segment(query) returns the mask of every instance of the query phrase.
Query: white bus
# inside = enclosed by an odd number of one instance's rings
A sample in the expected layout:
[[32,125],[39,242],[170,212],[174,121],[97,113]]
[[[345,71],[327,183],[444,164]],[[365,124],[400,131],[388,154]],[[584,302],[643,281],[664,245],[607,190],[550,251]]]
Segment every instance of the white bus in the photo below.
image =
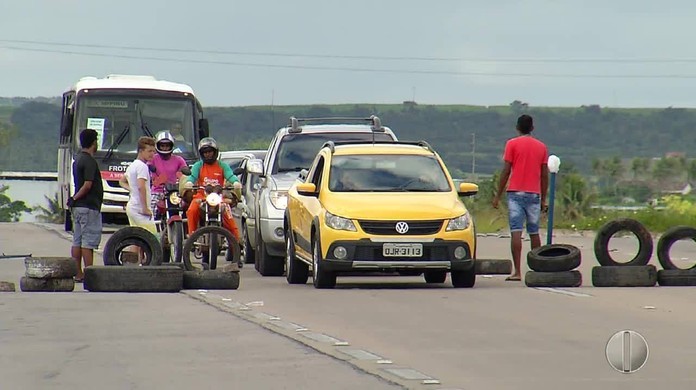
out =
[[119,216],[125,217],[124,207],[128,199],[128,192],[119,186],[118,181],[137,154],[137,139],[144,135],[154,136],[158,131],[171,130],[176,139],[175,152],[183,157],[190,165],[198,159],[196,148],[199,140],[209,134],[208,123],[203,114],[201,105],[188,85],[159,80],[149,76],[119,75],[109,75],[104,78],[83,77],[63,94],[58,165],[59,199],[65,211],[65,230],[70,230],[72,224],[66,203],[69,196],[75,193],[72,170],[74,156],[80,151],[79,135],[82,130],[92,128],[98,132],[98,148],[95,157],[99,164],[104,192],[104,200],[101,211],[105,222],[112,222]]

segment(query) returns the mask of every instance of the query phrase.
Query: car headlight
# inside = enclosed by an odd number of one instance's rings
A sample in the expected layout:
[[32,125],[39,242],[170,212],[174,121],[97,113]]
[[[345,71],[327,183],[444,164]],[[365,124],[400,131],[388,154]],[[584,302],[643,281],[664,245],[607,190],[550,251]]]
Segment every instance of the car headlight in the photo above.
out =
[[470,218],[468,212],[460,216],[449,220],[448,224],[445,231],[451,231],[464,230],[468,228],[470,224]]
[[178,194],[178,192],[174,192],[170,194],[169,199],[170,203],[174,205],[177,205],[181,203],[181,199]]
[[329,227],[336,230],[357,231],[356,227],[350,219],[349,219],[334,215],[327,211],[325,214],[325,224]]
[[218,194],[213,192],[213,193],[208,194],[206,197],[206,201],[211,207],[215,207],[219,205],[222,201],[222,197]]
[[278,209],[285,209],[287,206],[287,191],[270,191],[270,199],[273,206]]

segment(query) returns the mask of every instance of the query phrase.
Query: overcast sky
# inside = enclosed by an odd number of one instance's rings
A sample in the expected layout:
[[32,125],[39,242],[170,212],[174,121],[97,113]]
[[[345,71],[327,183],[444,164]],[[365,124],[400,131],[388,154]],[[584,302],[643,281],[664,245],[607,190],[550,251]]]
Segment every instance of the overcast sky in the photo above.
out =
[[575,106],[591,104],[626,107],[696,107],[696,1],[596,0],[568,1],[459,0],[417,1],[391,0],[198,1],[182,0],[3,0],[0,6],[0,96],[56,96],[83,75],[103,76],[110,73],[145,74],[191,85],[204,105],[245,105],[337,103],[397,103],[415,98],[418,103],[447,104],[503,105],[519,99],[533,106]]

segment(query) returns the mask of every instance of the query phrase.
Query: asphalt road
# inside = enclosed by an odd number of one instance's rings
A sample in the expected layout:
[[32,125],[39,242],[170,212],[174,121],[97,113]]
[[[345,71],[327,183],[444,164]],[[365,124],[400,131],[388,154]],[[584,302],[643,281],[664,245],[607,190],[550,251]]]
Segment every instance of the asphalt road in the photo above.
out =
[[[593,235],[558,235],[553,242],[573,244],[582,249],[583,287],[562,289],[529,289],[521,282],[505,282],[504,276],[478,277],[474,289],[454,289],[448,284],[427,286],[420,277],[340,277],[335,290],[316,290],[310,285],[288,285],[283,277],[260,277],[249,264],[242,269],[239,291],[195,291],[165,296],[146,294],[35,294],[24,293],[0,295],[0,318],[12,318],[1,327],[0,378],[9,378],[13,388],[40,388],[41,382],[74,387],[74,383],[117,383],[112,388],[178,388],[213,377],[204,386],[214,389],[227,382],[239,388],[313,388],[390,388],[379,376],[412,388],[453,389],[655,389],[691,389],[696,380],[695,339],[690,335],[696,321],[692,303],[696,290],[688,287],[592,288],[591,268],[597,264],[592,251]],[[604,347],[612,334],[625,329],[641,332],[649,344],[649,358],[643,369],[631,374],[618,373],[608,365]],[[5,253],[34,249],[45,254],[65,254],[70,244],[57,233],[29,225],[8,233],[7,225],[0,225],[0,246]],[[509,239],[492,236],[479,238],[478,258],[509,258]],[[621,259],[631,258],[638,244],[631,238],[614,238],[611,245],[612,254]],[[0,280],[18,279],[22,271],[21,263],[6,260],[0,263]],[[696,251],[692,243],[679,243],[672,253],[683,265],[693,261]],[[251,379],[236,386],[241,371]],[[100,368],[84,372],[79,362]],[[93,312],[94,319],[82,313],[82,309]],[[239,351],[252,358],[241,359]],[[79,331],[90,330],[79,338]]]

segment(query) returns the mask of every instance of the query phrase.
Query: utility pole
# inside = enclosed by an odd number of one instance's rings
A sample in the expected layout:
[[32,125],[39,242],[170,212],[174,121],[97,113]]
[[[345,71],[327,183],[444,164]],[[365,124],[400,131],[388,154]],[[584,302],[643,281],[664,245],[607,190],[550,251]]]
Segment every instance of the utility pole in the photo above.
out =
[[274,104],[274,89],[272,89],[271,104],[271,108],[272,124],[272,128],[275,132],[276,128],[275,123]]
[[475,133],[476,132],[472,133],[472,170],[471,175],[472,173],[472,179],[470,180],[475,181],[476,179],[475,173],[476,155],[476,144]]

